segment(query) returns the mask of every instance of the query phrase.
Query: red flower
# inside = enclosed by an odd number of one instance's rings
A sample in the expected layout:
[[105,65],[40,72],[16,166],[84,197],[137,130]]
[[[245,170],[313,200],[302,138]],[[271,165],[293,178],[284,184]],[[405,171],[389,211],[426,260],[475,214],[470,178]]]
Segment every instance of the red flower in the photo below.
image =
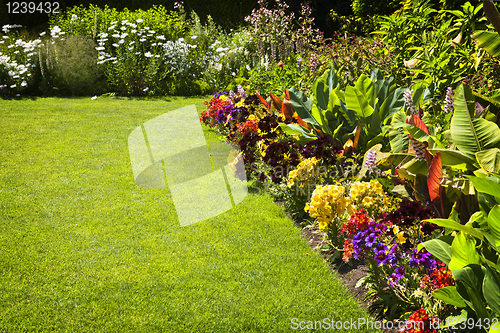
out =
[[284,65],[285,64],[281,61],[276,65],[279,67],[283,67]]
[[406,323],[406,327],[407,329],[403,332],[412,333],[437,333],[438,331],[437,329],[433,329],[438,327],[438,319],[434,317],[430,318],[425,309],[421,308],[411,315],[409,319]]

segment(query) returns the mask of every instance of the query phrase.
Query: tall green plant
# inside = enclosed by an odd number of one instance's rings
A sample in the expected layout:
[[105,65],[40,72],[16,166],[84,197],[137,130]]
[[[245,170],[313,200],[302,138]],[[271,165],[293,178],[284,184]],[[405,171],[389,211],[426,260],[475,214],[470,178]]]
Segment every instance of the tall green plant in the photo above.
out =
[[340,89],[338,79],[332,64],[331,69],[316,79],[312,86],[312,98],[307,97],[304,93],[294,88],[290,89],[290,98],[293,106],[300,118],[311,126],[313,132],[309,133],[298,125],[281,125],[288,134],[298,134],[310,139],[315,135],[327,134],[343,144],[351,140],[355,148],[359,146],[362,153],[377,144],[382,143],[385,148],[389,146],[388,132],[390,120],[393,114],[404,106],[403,89],[397,88],[393,77],[384,78],[378,69],[373,70],[370,78],[362,74],[353,86],[347,86],[344,92]]
[[[436,257],[445,263],[452,272],[457,285],[439,289],[431,293],[434,297],[463,310],[458,317],[453,317],[455,323],[461,323],[471,319],[476,322],[480,318],[482,325],[472,328],[485,332],[492,332],[494,328],[500,328],[498,321],[500,314],[500,179],[496,177],[469,177],[477,191],[480,210],[472,215],[468,223],[463,225],[452,219],[435,219],[427,221],[456,232],[455,235],[444,235],[420,244],[418,248],[424,247]],[[450,317],[445,323],[453,322]]]

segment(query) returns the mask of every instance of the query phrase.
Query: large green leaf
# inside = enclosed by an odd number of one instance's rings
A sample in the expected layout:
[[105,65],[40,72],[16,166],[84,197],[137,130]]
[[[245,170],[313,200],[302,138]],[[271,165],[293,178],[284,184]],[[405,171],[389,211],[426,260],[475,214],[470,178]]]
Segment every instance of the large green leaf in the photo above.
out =
[[491,210],[488,215],[488,220],[487,218],[489,228],[490,230],[489,234],[491,235],[491,240],[489,240],[494,242],[493,245],[497,247],[500,247],[500,206],[496,205]]
[[429,149],[430,154],[434,154],[440,151],[442,158],[442,162],[443,166],[453,166],[460,165],[464,164],[469,170],[476,170],[475,164],[475,160],[471,159],[461,152],[457,150],[452,150],[446,149],[437,148],[433,149]]
[[303,92],[292,87],[289,91],[290,100],[294,109],[297,113],[300,118],[305,122],[310,124],[314,126],[320,126],[316,120],[312,115],[311,112],[313,104],[313,100],[307,97]]
[[498,316],[500,316],[500,280],[498,274],[488,267],[486,267],[486,271],[483,282],[483,290],[485,299],[488,304],[491,308],[496,314]]
[[[369,98],[372,96],[366,96],[360,91],[355,87],[347,86],[345,92],[345,102],[348,109],[353,110],[357,114],[358,118],[364,122],[366,122],[365,118],[366,119],[371,116],[374,110],[372,106],[369,103]],[[373,92],[373,85],[372,90]]]
[[335,72],[333,65],[333,63],[331,63],[330,66],[330,70],[327,77],[326,81],[329,91],[330,92],[338,86],[338,78]]
[[466,309],[463,309],[459,315],[455,316],[448,316],[443,322],[439,324],[439,328],[442,329],[449,328],[447,327],[455,326],[464,322],[468,319],[468,313]]
[[472,176],[467,176],[472,182],[477,191],[480,192],[488,194],[500,199],[500,185],[498,182],[498,178],[483,178]]
[[374,104],[376,96],[375,87],[373,81],[364,74],[362,74],[358,79],[355,84],[355,88],[368,100],[370,106],[374,107]]
[[296,135],[301,136],[308,140],[309,141],[317,139],[317,136],[313,135],[301,126],[297,124],[289,124],[279,123],[279,125],[285,133],[292,135]]
[[312,87],[312,90],[314,94],[315,99],[320,109],[325,110],[326,110],[328,106],[329,96],[329,88],[324,78],[318,78],[314,83]]
[[496,148],[492,148],[490,149],[484,150],[476,153],[475,155],[478,162],[482,169],[487,172],[498,173],[500,172],[500,149]]
[[470,158],[475,160],[475,153],[481,151],[499,146],[500,142],[500,128],[494,123],[482,118],[473,118],[475,111],[475,100],[469,87],[462,84],[457,88],[454,101],[455,111],[451,123],[451,134],[454,142],[458,149]]
[[428,219],[430,220],[425,220],[426,222],[435,224],[442,227],[449,228],[455,230],[461,231],[480,239],[484,239],[484,238],[481,232],[475,229],[468,225],[463,225],[453,220],[449,219]]
[[408,150],[409,140],[408,136],[400,126],[404,126],[406,122],[406,114],[402,111],[398,111],[393,115],[391,124],[393,128],[389,133],[391,149],[393,153],[401,153],[405,150]]
[[480,258],[478,253],[475,247],[476,245],[476,241],[474,238],[470,238],[465,232],[461,231],[454,239],[452,243],[452,258],[449,264],[449,269],[453,271],[464,267],[471,264],[480,264]]
[[500,56],[500,36],[497,32],[480,30],[476,30],[473,34],[472,38],[478,43],[480,48],[482,48],[495,57]]
[[434,256],[443,262],[448,265],[451,260],[452,256],[451,245],[454,237],[447,235],[432,239],[418,245],[419,251],[423,247]]
[[462,308],[466,307],[466,304],[458,292],[455,286],[446,286],[448,287],[441,288],[436,290],[431,293],[433,297],[434,297],[443,301],[448,304],[452,305],[456,307]]
[[404,93],[406,90],[406,88],[400,87],[393,92],[392,98],[387,98],[386,101],[390,101],[391,102],[387,104],[387,111],[384,107],[385,101],[383,104],[381,108],[382,115],[383,115],[382,119],[386,119],[402,109],[405,104],[404,97]]
[[486,267],[476,264],[472,264],[459,269],[452,271],[456,284],[457,290],[464,300],[476,313],[480,318],[488,318],[489,316],[485,307],[486,302],[483,293],[483,282],[486,271]]

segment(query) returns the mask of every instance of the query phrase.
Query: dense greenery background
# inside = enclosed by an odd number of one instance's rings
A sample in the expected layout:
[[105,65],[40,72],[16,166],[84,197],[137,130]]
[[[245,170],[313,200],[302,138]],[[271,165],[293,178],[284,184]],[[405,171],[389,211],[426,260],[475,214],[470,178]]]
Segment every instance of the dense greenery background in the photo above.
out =
[[[202,20],[206,20],[207,15],[211,15],[215,22],[226,29],[234,29],[244,23],[244,18],[251,13],[253,8],[258,8],[258,0],[242,0],[238,1],[222,0],[209,1],[201,0],[187,0],[183,2],[188,12],[195,10]],[[126,7],[130,10],[134,10],[141,9],[146,10],[152,7],[153,4],[158,5],[162,5],[169,9],[173,9],[175,0],[146,1],[130,0],[125,2],[118,0],[58,0],[61,10],[80,5],[87,6],[91,3],[102,7],[107,6],[121,10]],[[351,6],[351,0],[313,0],[310,4],[313,9],[313,16],[318,27],[328,35],[334,32],[329,17],[330,10],[334,10],[341,15],[347,15],[352,13]],[[37,13],[31,14],[10,14],[6,11],[0,10],[0,24],[19,24],[28,29],[42,30],[46,30],[49,15]],[[299,12],[301,0],[291,0],[286,2],[294,12]],[[2,8],[7,8],[6,4],[8,1],[4,0],[0,0],[0,4]],[[269,8],[275,5],[274,1],[268,1]]]

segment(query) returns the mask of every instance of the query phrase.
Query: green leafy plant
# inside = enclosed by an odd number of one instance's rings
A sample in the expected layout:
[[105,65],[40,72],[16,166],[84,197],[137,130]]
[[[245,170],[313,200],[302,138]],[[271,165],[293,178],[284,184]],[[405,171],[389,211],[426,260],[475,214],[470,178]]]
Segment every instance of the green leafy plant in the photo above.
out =
[[317,136],[326,135],[331,136],[352,151],[359,147],[362,152],[379,143],[384,143],[388,146],[388,125],[393,114],[404,106],[403,89],[397,88],[393,77],[385,79],[376,68],[370,78],[365,75],[361,75],[353,86],[347,86],[343,92],[338,85],[338,78],[332,66],[330,70],[314,81],[312,88],[313,95],[310,99],[302,92],[294,88],[290,89],[290,98],[293,106],[300,118],[309,125],[312,131],[308,131],[304,128],[297,125],[281,125],[287,134],[297,134],[308,140]]
[[56,40],[53,44],[48,40],[41,46],[39,55],[40,59],[39,63],[42,67],[41,72],[43,80],[42,84],[45,93],[62,95],[66,96],[77,95],[91,95],[103,93],[107,91],[106,81],[104,75],[105,65],[97,65],[97,54],[95,51],[96,44],[89,37],[72,35],[62,40]]
[[433,296],[451,305],[464,309],[458,318],[460,322],[465,322],[468,318],[481,319],[483,324],[490,324],[479,329],[491,332],[490,327],[500,315],[500,192],[500,179],[494,176],[486,177],[469,177],[477,191],[480,211],[474,213],[468,223],[464,225],[452,219],[434,219],[428,221],[451,230],[455,230],[455,235],[444,235],[420,244],[419,248],[424,247],[436,257],[444,262],[452,272],[456,282],[456,286],[450,286],[433,292]]

